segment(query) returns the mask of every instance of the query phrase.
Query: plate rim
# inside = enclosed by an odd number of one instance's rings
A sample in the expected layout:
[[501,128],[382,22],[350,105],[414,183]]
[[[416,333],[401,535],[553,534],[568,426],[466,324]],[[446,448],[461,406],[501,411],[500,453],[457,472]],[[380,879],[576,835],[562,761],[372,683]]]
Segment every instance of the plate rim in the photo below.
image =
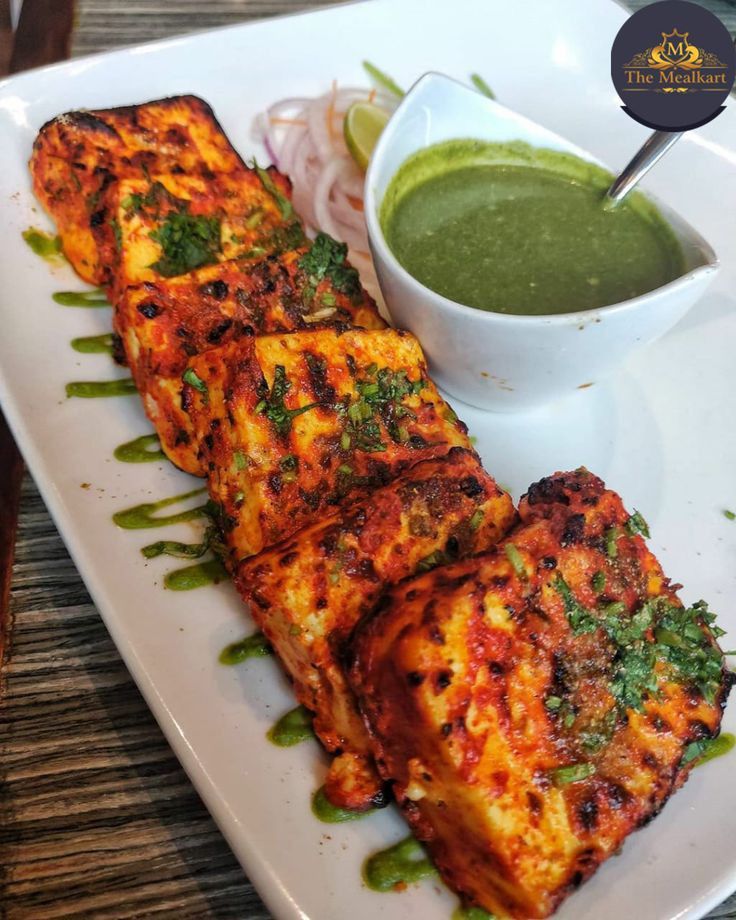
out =
[[[216,783],[210,776],[156,687],[156,681],[139,657],[134,644],[124,633],[122,622],[118,623],[112,598],[106,598],[106,590],[98,581],[95,566],[87,551],[84,541],[67,538],[76,528],[61,494],[55,487],[52,466],[44,459],[24,421],[24,415],[0,363],[0,402],[12,434],[26,462],[65,546],[87,589],[118,652],[163,734],[235,856],[242,863],[249,880],[272,913],[277,917],[307,920],[307,916],[291,896],[274,867],[258,853],[258,841],[251,837],[247,824],[235,818],[223,799]],[[74,58],[68,61],[32,69],[0,81],[0,93],[41,76],[54,76],[62,74],[80,63],[95,63],[128,56],[142,49],[152,53],[197,42],[212,35],[238,32],[271,23],[303,17],[314,17],[352,6],[387,5],[387,0],[345,0],[345,2],[252,19],[243,22],[130,45]],[[730,872],[707,892],[699,902],[690,905],[676,916],[677,920],[698,920],[736,889],[736,856]],[[631,12],[620,0],[606,0],[630,16]],[[230,839],[232,827],[240,828],[238,840]]]

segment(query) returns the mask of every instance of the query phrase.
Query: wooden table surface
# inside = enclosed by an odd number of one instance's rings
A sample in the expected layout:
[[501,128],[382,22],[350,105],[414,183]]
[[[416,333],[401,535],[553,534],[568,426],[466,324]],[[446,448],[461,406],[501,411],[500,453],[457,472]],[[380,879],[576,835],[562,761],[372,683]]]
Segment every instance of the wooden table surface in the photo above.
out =
[[[127,917],[226,918],[261,920],[269,916],[173,755],[121,661],[29,476],[24,479],[11,601],[14,625],[4,698],[0,707],[0,918],[123,918]],[[288,12],[314,5],[304,0],[79,0],[72,54],[77,55],[180,33]],[[736,27],[736,10],[728,0],[707,0],[732,30]],[[736,919],[736,897],[709,916]],[[644,6],[644,0],[632,0],[631,7]]]

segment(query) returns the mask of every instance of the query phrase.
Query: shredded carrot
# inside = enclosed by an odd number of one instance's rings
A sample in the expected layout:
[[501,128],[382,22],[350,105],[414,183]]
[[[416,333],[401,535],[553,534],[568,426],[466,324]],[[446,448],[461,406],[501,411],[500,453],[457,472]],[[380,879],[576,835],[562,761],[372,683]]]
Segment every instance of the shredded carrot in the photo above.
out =
[[285,125],[306,126],[307,122],[303,119],[282,117],[271,117],[269,120],[271,125],[281,124]]
[[337,91],[337,81],[333,79],[332,84],[332,93],[330,102],[326,113],[326,117],[328,130],[331,140],[335,141],[335,135],[333,121],[335,114],[335,106]]
[[363,201],[359,198],[349,195],[347,195],[348,202],[352,207],[355,211],[364,212],[364,205]]
[[369,103],[373,103],[376,97],[376,92],[377,92],[375,88],[371,88],[369,95],[368,100]]

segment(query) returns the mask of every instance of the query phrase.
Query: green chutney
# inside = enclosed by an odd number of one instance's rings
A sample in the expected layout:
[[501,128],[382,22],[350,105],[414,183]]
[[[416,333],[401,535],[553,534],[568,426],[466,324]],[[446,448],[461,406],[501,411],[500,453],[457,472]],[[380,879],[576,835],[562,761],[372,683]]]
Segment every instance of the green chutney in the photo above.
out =
[[675,235],[655,205],[634,191],[616,209],[605,210],[602,197],[614,178],[608,171],[570,154],[530,146],[524,142],[494,143],[460,138],[425,148],[407,159],[390,182],[381,207],[380,222],[389,246],[402,266],[425,286],[456,302],[487,311],[511,314],[536,315],[576,312],[621,302],[662,286],[684,273],[683,255]]

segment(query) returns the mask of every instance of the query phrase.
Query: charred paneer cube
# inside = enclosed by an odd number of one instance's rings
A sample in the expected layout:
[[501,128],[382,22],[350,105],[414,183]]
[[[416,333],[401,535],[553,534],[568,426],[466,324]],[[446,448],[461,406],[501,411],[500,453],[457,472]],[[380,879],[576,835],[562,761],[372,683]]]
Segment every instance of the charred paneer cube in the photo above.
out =
[[690,770],[690,746],[718,733],[729,684],[711,615],[703,603],[684,607],[640,535],[647,530],[640,514],[628,515],[617,495],[584,469],[547,478],[531,487],[520,506],[521,523],[493,551],[403,582],[385,595],[373,616],[363,620],[354,637],[351,682],[371,730],[376,758],[385,779],[391,781],[405,815],[451,887],[488,911],[517,918],[545,918],[639,827],[656,815]]
[[244,339],[193,358],[184,374],[183,407],[190,413],[213,501],[219,506],[231,566],[314,522],[346,497],[385,483],[417,461],[443,455],[453,446],[470,447],[466,429],[441,397],[428,375],[420,345],[411,334],[394,330],[371,331],[327,329]]
[[196,96],[179,96],[143,104],[96,111],[74,111],[58,116],[44,125],[35,140],[30,163],[34,192],[57,225],[65,254],[78,274],[91,284],[107,284],[110,279],[109,268],[100,259],[93,231],[114,218],[104,208],[102,197],[112,183],[124,178],[143,178],[152,174],[170,172],[211,178],[214,173],[227,173],[244,169],[244,164],[228,140],[209,106]]
[[112,268],[109,289],[112,301],[117,301],[129,286],[179,276],[208,265],[237,258],[256,259],[301,245],[306,240],[301,224],[294,214],[287,196],[265,170],[245,169],[212,177],[169,174],[123,179],[111,185],[104,194],[104,204],[109,220],[96,226],[93,231],[102,262]]
[[[191,357],[245,337],[340,324],[375,329],[386,327],[372,299],[361,286],[357,272],[345,261],[346,247],[327,238],[325,243],[306,244],[278,255],[217,263],[184,275],[128,288],[116,305],[114,323],[144,405],[159,434],[163,449],[178,467],[196,475],[203,475],[188,414],[181,408],[182,375]],[[322,257],[325,244],[331,252],[329,261]]]
[[410,575],[483,550],[496,543],[513,525],[517,516],[509,495],[499,489],[473,452],[456,446],[443,458],[419,462],[397,478],[358,501],[326,514],[320,522],[301,530],[291,538],[243,562],[235,572],[236,585],[293,680],[297,699],[315,713],[314,729],[328,750],[340,754],[327,776],[326,793],[332,804],[357,811],[370,807],[381,793],[381,784],[374,770],[366,731],[345,678],[342,655],[343,644],[362,615],[372,608],[384,587]]

